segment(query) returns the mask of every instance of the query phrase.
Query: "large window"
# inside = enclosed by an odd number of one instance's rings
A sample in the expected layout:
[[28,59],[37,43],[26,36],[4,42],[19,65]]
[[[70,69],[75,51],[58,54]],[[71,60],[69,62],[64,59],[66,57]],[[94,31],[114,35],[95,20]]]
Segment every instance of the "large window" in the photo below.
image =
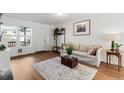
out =
[[3,36],[8,42],[8,47],[16,47],[17,45],[17,27],[13,26],[11,26],[1,25],[1,29]]
[[32,37],[32,29],[29,27],[19,27],[20,38],[19,41],[21,46],[30,46],[31,45]]
[[32,29],[29,27],[21,27],[11,26],[1,25],[1,30],[3,34],[3,37],[7,39],[8,43],[8,47],[16,47],[18,45],[22,47],[26,46],[30,46],[32,43]]

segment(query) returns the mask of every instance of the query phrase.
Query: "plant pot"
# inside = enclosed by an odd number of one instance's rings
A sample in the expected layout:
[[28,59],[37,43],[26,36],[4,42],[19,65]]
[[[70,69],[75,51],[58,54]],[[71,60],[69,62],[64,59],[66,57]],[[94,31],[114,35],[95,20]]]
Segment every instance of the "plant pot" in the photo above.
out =
[[121,50],[118,48],[115,49],[117,53],[118,52]]
[[71,59],[72,57],[72,55],[68,55],[68,58]]
[[111,49],[109,50],[114,51],[116,49]]

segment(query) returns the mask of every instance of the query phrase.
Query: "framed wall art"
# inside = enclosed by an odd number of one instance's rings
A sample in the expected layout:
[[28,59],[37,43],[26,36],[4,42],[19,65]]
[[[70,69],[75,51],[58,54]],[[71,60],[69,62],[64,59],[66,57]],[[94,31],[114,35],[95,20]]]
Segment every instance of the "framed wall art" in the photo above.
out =
[[87,20],[76,22],[73,23],[73,34],[76,35],[90,35],[90,20],[91,19]]

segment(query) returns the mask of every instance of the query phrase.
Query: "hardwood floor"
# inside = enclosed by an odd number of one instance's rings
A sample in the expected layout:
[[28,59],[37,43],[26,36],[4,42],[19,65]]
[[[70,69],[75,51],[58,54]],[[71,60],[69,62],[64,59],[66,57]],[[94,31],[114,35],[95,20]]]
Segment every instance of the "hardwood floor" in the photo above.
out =
[[106,64],[105,63],[101,63],[101,64],[95,77],[94,76],[94,80],[124,80],[124,68],[121,68],[120,72],[118,72],[118,67],[115,65],[109,65],[108,69],[107,67],[106,69]]
[[12,66],[13,76],[15,80],[36,80],[43,79],[43,77],[38,74],[32,67],[33,62],[34,63],[43,61],[43,60],[58,56],[58,54],[51,52],[45,52],[43,53],[38,53],[25,56],[15,57],[17,58],[12,58],[12,62],[11,60]]
[[[13,74],[15,80],[43,80],[43,77],[38,74],[32,67],[32,64],[38,62],[40,62],[47,59],[58,56],[59,55],[53,52],[45,52],[41,53],[37,53],[25,56],[18,57],[14,58],[13,57],[11,61]],[[94,76],[94,80],[124,80],[124,68],[121,68],[120,72],[118,72],[117,68],[118,67],[114,65],[110,65],[109,68],[106,68],[106,64],[105,63],[101,63],[101,64],[95,77]]]

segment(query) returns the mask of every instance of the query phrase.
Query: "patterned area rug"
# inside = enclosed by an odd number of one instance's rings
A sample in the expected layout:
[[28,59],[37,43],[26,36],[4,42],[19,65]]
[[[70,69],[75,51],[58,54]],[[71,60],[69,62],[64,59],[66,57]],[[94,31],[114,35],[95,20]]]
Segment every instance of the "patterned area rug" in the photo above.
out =
[[60,57],[57,57],[50,59],[37,63],[35,63],[32,65],[35,70],[42,76],[47,80],[92,80],[94,77],[97,71],[97,69],[88,67],[80,64],[79,65],[72,69],[68,67],[61,64],[61,59]]

